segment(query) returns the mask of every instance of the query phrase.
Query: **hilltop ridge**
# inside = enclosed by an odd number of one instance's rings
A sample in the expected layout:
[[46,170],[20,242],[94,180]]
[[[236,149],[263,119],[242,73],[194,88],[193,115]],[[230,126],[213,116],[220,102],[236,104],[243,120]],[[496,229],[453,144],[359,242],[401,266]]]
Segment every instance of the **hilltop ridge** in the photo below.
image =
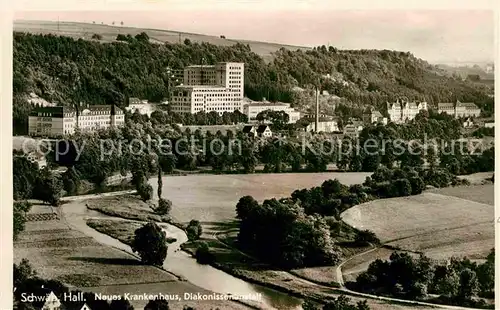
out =
[[93,34],[98,34],[102,36],[102,42],[111,42],[116,41],[117,34],[128,34],[135,35],[144,32],[150,37],[151,42],[158,43],[182,43],[185,39],[189,39],[192,43],[201,43],[203,42],[220,46],[231,46],[237,43],[248,44],[253,52],[264,58],[267,62],[272,60],[272,54],[281,48],[285,48],[291,50],[310,50],[313,48],[302,46],[298,46],[286,44],[241,39],[226,37],[225,39],[220,37],[225,35],[222,33],[218,36],[164,29],[144,28],[134,27],[123,25],[111,25],[96,23],[97,24],[79,22],[55,21],[15,20],[13,24],[14,31],[19,32],[26,32],[36,34],[52,34],[66,36],[76,39],[91,39]]

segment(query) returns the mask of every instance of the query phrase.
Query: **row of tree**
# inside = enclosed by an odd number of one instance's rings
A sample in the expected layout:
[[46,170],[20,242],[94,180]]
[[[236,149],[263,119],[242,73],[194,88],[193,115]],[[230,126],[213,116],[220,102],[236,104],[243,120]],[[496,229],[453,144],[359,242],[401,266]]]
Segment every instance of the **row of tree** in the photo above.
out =
[[386,262],[378,259],[371,263],[367,271],[358,276],[353,286],[357,289],[372,294],[379,294],[412,299],[418,299],[426,297],[430,294],[439,295],[441,301],[450,304],[475,307],[486,305],[472,300],[477,296],[493,298],[494,294],[494,283],[495,267],[494,256],[494,248],[487,257],[486,262],[480,264],[473,262],[466,258],[460,259],[455,258],[443,263],[437,263],[422,255],[418,258],[414,258],[410,254],[402,252],[394,252]]
[[[342,184],[337,180],[326,180],[321,186],[294,191],[289,198],[265,200],[261,205],[252,196],[243,196],[236,205],[236,214],[240,221],[240,229],[238,237],[239,246],[250,251],[264,260],[286,268],[293,268],[306,266],[333,265],[339,260],[340,253],[334,244],[341,234],[341,221],[340,214],[351,207],[371,200],[420,194],[428,184],[441,187],[463,184],[468,182],[460,180],[445,170],[416,170],[412,168],[389,168],[382,166],[377,169],[364,183],[347,186]],[[364,246],[379,243],[377,236],[369,231],[355,231],[349,238],[354,246]]]
[[[78,133],[59,142],[59,150],[65,151],[69,145],[69,151],[56,157],[56,146],[52,145],[52,152],[48,155],[49,167],[64,166],[69,168],[61,178],[44,170],[38,171],[35,165],[19,155],[14,157],[14,169],[19,172],[14,177],[14,196],[16,200],[38,197],[48,202],[57,203],[61,186],[68,194],[77,194],[84,180],[99,186],[104,185],[108,177],[120,173],[124,175],[133,171],[134,184],[146,200],[152,195],[152,188],[141,186],[150,175],[156,174],[160,168],[163,173],[171,173],[174,169],[191,170],[207,165],[217,172],[238,171],[252,174],[258,164],[264,164],[264,172],[305,171],[317,172],[326,171],[329,164],[335,164],[340,170],[373,172],[380,166],[393,167],[412,167],[418,170],[424,167],[445,169],[454,174],[467,174],[494,170],[494,146],[471,154],[468,143],[459,143],[456,139],[460,124],[452,118],[435,114],[418,116],[414,121],[404,125],[368,126],[362,131],[358,140],[335,140],[325,133],[302,138],[291,135],[263,139],[250,137],[242,132],[227,131],[225,135],[219,131],[215,135],[209,132],[182,130],[174,126],[156,126],[152,123],[162,120],[145,116],[127,114],[124,127],[104,130],[93,133]],[[409,143],[408,139],[424,139],[423,134],[433,141]],[[171,142],[160,149],[159,141]]]

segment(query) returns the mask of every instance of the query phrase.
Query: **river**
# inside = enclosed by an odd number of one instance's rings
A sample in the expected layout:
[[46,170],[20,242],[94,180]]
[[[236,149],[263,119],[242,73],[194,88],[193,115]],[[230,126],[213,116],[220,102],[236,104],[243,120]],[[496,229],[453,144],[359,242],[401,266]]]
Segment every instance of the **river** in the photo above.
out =
[[[199,264],[190,255],[185,252],[180,250],[180,245],[187,241],[187,236],[182,230],[172,225],[164,224],[160,224],[167,235],[177,239],[177,241],[169,245],[167,257],[164,263],[164,268],[169,271],[184,278],[191,283],[197,286],[213,292],[238,295],[261,293],[262,298],[261,302],[265,308],[298,310],[303,308],[301,306],[302,300],[277,291],[258,285],[252,284],[228,274],[209,265],[203,265]],[[100,243],[120,249],[135,255],[129,246],[107,235],[101,233],[93,229],[86,225],[86,220],[90,218],[115,219],[120,220],[117,218],[108,216],[96,211],[88,210],[85,205],[79,202],[74,202],[65,204],[61,207],[61,212],[64,218],[72,228],[92,237]]]

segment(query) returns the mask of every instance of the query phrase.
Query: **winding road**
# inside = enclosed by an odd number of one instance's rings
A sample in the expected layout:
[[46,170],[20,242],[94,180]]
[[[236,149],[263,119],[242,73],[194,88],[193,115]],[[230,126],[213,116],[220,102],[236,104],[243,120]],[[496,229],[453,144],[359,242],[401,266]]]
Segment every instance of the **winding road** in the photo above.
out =
[[[357,257],[369,253],[378,249],[378,246],[357,254],[344,261],[336,267],[336,271],[338,282],[341,287],[339,288],[333,288],[328,286],[315,283],[291,273],[287,272],[290,277],[313,288],[317,288],[335,294],[344,294],[369,299],[392,302],[408,306],[415,306],[419,308],[423,306],[431,308],[466,310],[477,309],[475,308],[471,308],[455,306],[437,304],[386,297],[362,293],[351,290],[345,287],[345,284],[343,280],[342,267],[344,264]],[[136,190],[130,190],[126,191],[122,191],[98,194],[64,197],[60,200],[63,202],[67,202],[80,200],[97,198],[115,196],[134,193]],[[249,255],[242,252],[238,249],[227,243],[223,239],[219,237],[220,232],[216,232],[212,234],[212,238],[224,244],[234,250],[239,252],[248,257],[253,258]],[[87,232],[82,231],[77,227],[73,227],[79,230],[83,233],[87,234]]]

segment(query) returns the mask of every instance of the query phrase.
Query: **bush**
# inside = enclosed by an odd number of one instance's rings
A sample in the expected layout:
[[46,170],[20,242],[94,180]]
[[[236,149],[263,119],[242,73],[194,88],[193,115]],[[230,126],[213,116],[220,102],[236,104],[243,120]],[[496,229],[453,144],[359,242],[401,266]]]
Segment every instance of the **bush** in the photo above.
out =
[[244,196],[239,199],[239,200],[236,206],[236,210],[237,218],[241,219],[245,219],[250,214],[253,209],[259,206],[258,202],[251,196]]
[[421,298],[427,296],[427,287],[425,284],[418,282],[414,283],[413,283],[410,288],[409,294],[411,298]]
[[202,227],[199,221],[192,219],[194,220],[191,220],[186,229],[186,231],[188,238],[189,241],[193,241],[199,239],[202,234]]
[[135,231],[135,237],[132,243],[131,247],[133,251],[139,253],[142,261],[146,264],[162,266],[167,254],[167,242],[165,233],[155,222],[150,222]]
[[126,36],[122,34],[118,34],[116,38],[117,41],[128,41],[127,37]]
[[393,197],[397,197],[408,196],[412,194],[412,188],[409,180],[407,179],[398,179],[392,183],[391,196]]
[[134,310],[134,308],[131,304],[129,300],[122,298],[124,299],[113,300],[110,304],[110,310]]
[[159,215],[167,215],[170,213],[172,204],[171,201],[166,199],[160,198],[158,202],[158,207],[154,209],[154,212]]
[[100,34],[93,34],[91,38],[95,40],[102,40],[102,35]]
[[365,246],[370,244],[378,244],[381,242],[378,238],[375,233],[369,230],[362,230],[357,233],[355,239],[356,244],[360,245],[361,246]]
[[426,172],[425,179],[425,184],[440,188],[441,187],[447,187],[452,181],[454,177],[451,173],[446,170],[440,169],[433,169],[435,170],[430,170]]
[[214,260],[214,256],[210,251],[207,243],[205,242],[201,242],[195,253],[195,256],[198,263],[203,264],[209,264],[213,262]]
[[144,308],[144,310],[170,310],[168,301],[161,299],[156,299],[154,300],[150,300]]
[[151,199],[153,195],[153,189],[151,185],[146,183],[144,184],[139,185],[137,189],[138,193],[143,201],[147,201]]
[[422,193],[425,188],[425,184],[422,178],[418,177],[413,177],[409,179],[411,187],[411,194],[413,195],[417,195],[421,193]]

